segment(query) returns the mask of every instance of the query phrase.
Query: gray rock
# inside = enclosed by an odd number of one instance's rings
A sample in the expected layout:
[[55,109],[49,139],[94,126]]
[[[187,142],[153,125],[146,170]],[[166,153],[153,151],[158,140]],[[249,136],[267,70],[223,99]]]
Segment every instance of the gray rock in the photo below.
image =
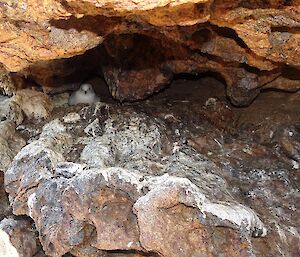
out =
[[[208,226],[213,229],[220,226],[244,235],[248,238],[253,234],[260,236],[266,235],[266,228],[255,212],[251,209],[237,202],[231,194],[219,168],[188,146],[179,146],[168,154],[163,152],[165,136],[165,129],[163,124],[142,114],[132,113],[123,114],[111,114],[105,123],[103,134],[89,134],[84,139],[77,136],[57,119],[45,125],[39,138],[22,149],[15,158],[5,174],[6,189],[9,194],[14,213],[18,215],[28,215],[34,220],[43,248],[48,255],[57,257],[69,252],[79,255],[85,251],[121,250],[159,252],[164,256],[178,256],[179,251],[175,254],[172,247],[176,245],[183,250],[180,256],[192,256],[197,253],[202,233],[209,236],[203,226]],[[76,143],[85,145],[76,163],[66,161],[68,154]],[[186,240],[179,238],[189,238],[197,243],[189,245]],[[148,160],[147,165],[143,165],[139,160]],[[176,232],[171,237],[168,231]],[[191,228],[193,236],[188,236]],[[180,215],[179,221],[176,215]]]

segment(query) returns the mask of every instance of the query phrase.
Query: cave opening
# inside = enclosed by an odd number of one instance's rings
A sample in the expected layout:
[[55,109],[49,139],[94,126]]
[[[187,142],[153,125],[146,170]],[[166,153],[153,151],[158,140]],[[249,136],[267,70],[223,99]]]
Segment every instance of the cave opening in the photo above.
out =
[[[64,92],[70,93],[74,90],[78,89],[79,85],[85,83],[92,83],[95,91],[104,101],[111,102],[122,102],[126,103],[135,102],[140,103],[146,100],[165,98],[171,101],[197,101],[203,105],[208,98],[215,97],[225,101],[234,108],[238,108],[239,104],[234,103],[228,94],[226,81],[223,76],[218,72],[208,70],[206,71],[199,71],[195,68],[187,72],[172,72],[169,67],[163,64],[164,60],[160,51],[153,51],[160,46],[158,41],[153,40],[146,36],[136,34],[130,35],[123,34],[118,36],[114,35],[107,39],[104,44],[86,51],[84,54],[65,59],[55,60],[30,66],[29,68],[22,72],[26,78],[23,87],[33,87],[48,94],[53,95]],[[284,92],[295,92],[299,90],[299,70],[290,66],[285,66],[282,70],[282,75],[263,86],[260,90],[262,94],[270,92],[278,92],[278,96],[286,97]],[[157,75],[151,72],[142,74],[141,82],[153,76],[163,77],[164,82],[157,86],[153,86],[155,80],[149,80],[149,85],[144,88],[134,80],[132,84],[126,81],[129,70],[137,66],[141,70],[150,68],[148,66],[152,64],[155,59],[154,66],[162,64]],[[125,90],[118,94],[127,94],[130,89],[133,98],[122,98],[115,93],[117,87],[122,88],[122,83],[116,84],[119,79],[125,79]],[[256,74],[260,71],[247,65],[239,65],[251,74]],[[126,53],[131,52],[136,44],[139,46],[129,59],[124,60]],[[142,55],[147,45],[153,45],[147,51],[146,55]],[[113,73],[119,69],[120,71],[118,77],[114,77]],[[116,45],[116,41],[118,46],[112,53],[111,45]],[[255,102],[256,96],[245,106],[247,106]],[[138,77],[139,73],[133,75]],[[146,40],[150,39],[150,43]],[[158,60],[155,56],[159,56]],[[129,87],[134,84],[134,87]]]
[[148,257],[235,256],[281,256],[298,256],[296,247],[298,222],[300,151],[300,78],[298,1],[227,0],[205,1],[111,1],[45,1],[29,0],[11,4],[0,4],[0,77],[0,154],[0,195],[3,201],[0,205],[0,235],[11,239],[20,256],[33,257],[59,256]]
[[205,103],[209,98],[213,98],[215,97],[219,99],[226,100],[226,82],[219,73],[208,71],[206,72],[200,72],[184,73],[174,74],[174,75],[170,84],[149,98],[154,100],[163,99],[170,102],[196,102],[200,105]]

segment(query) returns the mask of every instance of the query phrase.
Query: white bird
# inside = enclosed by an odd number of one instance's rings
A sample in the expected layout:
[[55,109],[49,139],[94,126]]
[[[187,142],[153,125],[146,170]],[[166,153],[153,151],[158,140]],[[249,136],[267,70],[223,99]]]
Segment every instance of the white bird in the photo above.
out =
[[71,105],[74,105],[82,103],[85,104],[92,104],[96,102],[100,101],[100,99],[95,93],[91,84],[87,83],[83,83],[78,90],[73,92],[70,97],[68,102],[70,106]]

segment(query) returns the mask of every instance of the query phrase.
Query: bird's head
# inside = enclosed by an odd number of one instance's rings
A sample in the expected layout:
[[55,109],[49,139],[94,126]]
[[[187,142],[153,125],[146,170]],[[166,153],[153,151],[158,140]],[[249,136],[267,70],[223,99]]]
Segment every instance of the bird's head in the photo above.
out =
[[84,83],[86,84],[82,84],[80,87],[80,90],[85,94],[92,93],[94,92],[93,89],[92,85],[91,85],[87,83]]

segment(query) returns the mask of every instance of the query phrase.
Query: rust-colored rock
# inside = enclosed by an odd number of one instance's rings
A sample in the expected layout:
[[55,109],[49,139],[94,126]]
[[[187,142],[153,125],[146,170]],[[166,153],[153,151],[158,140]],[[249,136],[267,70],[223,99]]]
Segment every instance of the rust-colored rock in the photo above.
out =
[[[7,71],[17,72],[32,79],[45,89],[51,87],[61,87],[75,79],[79,82],[88,78],[91,73],[96,73],[104,76],[112,94],[119,100],[136,100],[145,98],[170,83],[173,74],[184,73],[196,74],[207,71],[212,71],[222,75],[227,85],[227,94],[235,105],[248,105],[259,93],[261,88],[272,88],[295,91],[299,89],[299,78],[292,81],[279,79],[275,82],[268,84],[283,73],[286,67],[293,67],[298,73],[300,68],[299,50],[300,46],[299,28],[300,24],[300,1],[228,1],[216,0],[143,1],[139,0],[118,1],[114,0],[107,1],[73,0],[63,1],[53,0],[45,2],[31,0],[29,1],[2,1],[0,5],[0,62]],[[171,68],[174,64],[178,65],[176,69]],[[88,53],[90,48],[93,54]],[[66,60],[71,57],[76,59]]]
[[[160,256],[164,257],[221,256],[266,257],[284,255],[290,257],[299,256],[298,174],[300,158],[300,138],[299,125],[284,126],[280,129],[273,124],[265,125],[264,121],[253,125],[245,124],[245,129],[236,129],[236,123],[245,121],[245,113],[240,114],[239,122],[223,99],[210,98],[202,105],[181,102],[176,108],[169,98],[164,99],[151,115],[151,106],[144,103],[143,110],[133,107],[99,104],[81,109],[77,106],[64,107],[68,94],[56,101],[55,119],[51,120],[53,105],[48,95],[75,89],[79,84],[96,76],[104,78],[112,96],[119,101],[132,101],[144,99],[166,87],[183,74],[198,77],[204,72],[216,77],[226,85],[226,94],[235,106],[249,105],[262,90],[274,89],[295,92],[300,90],[300,1],[188,0],[145,1],[141,0],[46,0],[0,0],[0,91],[11,98],[0,96],[0,170],[5,172],[5,184],[13,214],[31,216],[43,249],[38,255],[58,257],[70,254],[79,257]],[[10,256],[20,250],[20,255],[33,256],[36,251],[35,235],[31,228],[31,223],[20,219],[5,219],[0,223],[1,233],[6,243],[12,242]],[[11,213],[5,193],[1,190],[1,219],[6,217]],[[24,147],[25,142],[15,131],[15,125],[27,135],[30,143]],[[39,119],[40,124],[31,124],[34,128],[27,127],[31,119]],[[246,115],[259,115],[254,110]],[[27,124],[19,126],[27,116]],[[214,86],[208,81],[207,88]],[[96,83],[96,91],[101,87]]]
[[270,3],[263,6],[252,7],[249,5],[233,6],[227,12],[221,13],[218,6],[218,2],[220,2],[220,7],[222,7],[222,1],[217,1],[215,6],[218,16],[212,17],[212,22],[217,25],[232,28],[244,42],[247,46],[252,51],[257,55],[265,58],[271,61],[299,67],[300,63],[299,54],[300,54],[299,50],[300,38],[299,34],[300,16],[300,5],[299,1],[288,2],[282,6],[281,5],[280,1],[274,1],[274,6]]

